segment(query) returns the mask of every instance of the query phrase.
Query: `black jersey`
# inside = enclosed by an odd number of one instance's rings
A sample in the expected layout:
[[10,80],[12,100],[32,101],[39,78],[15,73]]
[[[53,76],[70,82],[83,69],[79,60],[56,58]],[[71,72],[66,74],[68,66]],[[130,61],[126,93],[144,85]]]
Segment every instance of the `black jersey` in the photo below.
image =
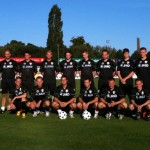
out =
[[124,94],[123,93],[119,88],[120,87],[116,86],[115,87],[112,91],[109,87],[104,89],[103,89],[101,93],[99,94],[100,96],[100,98],[104,98],[106,101],[110,103],[110,102],[115,101],[116,102],[123,98],[124,98]]
[[66,60],[63,60],[60,64],[61,71],[63,74],[64,75],[68,78],[74,78],[74,72],[77,71],[77,62],[76,61],[71,59],[68,63]]
[[15,88],[11,94],[9,94],[9,98],[13,99],[14,97],[24,95],[22,94],[27,93],[27,90],[22,87],[18,88]]
[[81,89],[79,98],[82,98],[83,101],[87,103],[88,102],[92,101],[93,100],[97,97],[98,97],[98,95],[97,91],[95,87],[90,87],[89,89],[83,88]]
[[58,68],[59,69],[57,61],[53,60],[50,61],[44,60],[41,65],[41,72],[45,73],[44,74],[43,78],[45,79],[43,80],[51,79],[55,80],[55,72],[58,72]]
[[28,62],[25,60],[23,61],[19,64],[19,69],[23,80],[34,80],[34,73],[36,73],[37,72],[37,68],[36,63],[32,60],[31,60]]
[[18,72],[18,66],[17,62],[11,59],[11,60],[8,61],[4,60],[0,62],[0,71],[2,74],[2,79],[14,79],[15,77],[15,72]]
[[75,98],[75,93],[74,89],[68,86],[67,86],[65,90],[61,84],[59,87],[58,85],[54,94],[54,97],[57,97],[60,101],[65,102],[67,102],[73,98]]
[[100,72],[99,77],[102,79],[109,80],[107,79],[113,78],[113,73],[116,69],[116,67],[115,62],[109,59],[106,61],[105,61],[102,59],[98,61],[96,66],[98,67],[96,67],[98,72]]
[[79,63],[78,70],[81,71],[81,79],[83,79],[87,77],[90,77],[92,80],[93,76],[92,72],[95,71],[95,62],[92,60],[91,59],[87,60],[87,61],[83,59],[83,61],[82,59]]
[[139,78],[145,81],[149,81],[150,79],[150,61],[147,57],[145,60],[140,59],[136,60],[134,67],[136,74],[138,77]]
[[43,86],[39,88],[38,86],[35,86],[31,94],[31,99],[37,101],[42,100],[42,101],[50,99],[49,98],[49,94],[48,90],[44,87]]
[[142,91],[138,91],[137,88],[134,88],[132,91],[131,96],[131,100],[134,100],[136,104],[140,105],[144,103],[148,100],[150,100],[150,96],[148,91],[145,89],[140,90]]
[[130,73],[134,71],[134,63],[132,59],[126,60],[122,59],[124,60],[119,61],[117,68],[117,71],[120,71],[121,76],[124,78],[130,74]]

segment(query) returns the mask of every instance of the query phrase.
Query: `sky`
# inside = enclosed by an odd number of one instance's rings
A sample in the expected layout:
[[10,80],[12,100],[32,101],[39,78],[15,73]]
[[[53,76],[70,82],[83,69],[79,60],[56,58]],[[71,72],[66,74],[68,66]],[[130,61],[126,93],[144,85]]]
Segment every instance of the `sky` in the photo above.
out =
[[[50,10],[55,3],[61,8],[63,25],[63,32],[64,36],[63,38],[65,46],[71,46],[70,40],[72,37],[83,36],[87,42],[95,46],[97,45],[104,46],[108,45],[117,49],[129,48],[133,52],[136,48],[136,40],[138,36],[141,42],[141,46],[143,46],[150,50],[150,0],[0,0],[0,44],[1,46],[6,44],[13,40],[21,41],[25,43],[31,43],[38,46],[46,47],[47,38],[48,34],[48,17]],[[105,42],[110,39],[109,43]]]

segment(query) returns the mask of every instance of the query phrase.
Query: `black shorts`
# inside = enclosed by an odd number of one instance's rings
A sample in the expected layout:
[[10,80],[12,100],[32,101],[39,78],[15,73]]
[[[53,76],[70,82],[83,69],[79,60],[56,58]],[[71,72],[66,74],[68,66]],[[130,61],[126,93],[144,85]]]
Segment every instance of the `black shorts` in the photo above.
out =
[[22,84],[23,88],[27,90],[29,93],[30,94],[31,94],[34,88],[34,80],[22,80]]
[[54,79],[55,80],[50,79],[46,80],[45,78],[44,81],[43,86],[47,89],[49,90],[51,95],[54,95],[54,93],[56,89],[56,80]]
[[2,93],[3,94],[10,92],[8,93],[13,93],[13,92],[15,88],[15,80],[13,79],[2,79],[1,83]]
[[149,91],[150,94],[150,81],[148,80],[143,80],[143,87],[147,90]]
[[21,106],[21,99],[16,99],[13,104],[15,105],[16,109],[16,110],[20,108]]
[[105,89],[108,85],[108,80],[103,79],[99,78],[98,83],[98,90],[102,91],[104,87]]

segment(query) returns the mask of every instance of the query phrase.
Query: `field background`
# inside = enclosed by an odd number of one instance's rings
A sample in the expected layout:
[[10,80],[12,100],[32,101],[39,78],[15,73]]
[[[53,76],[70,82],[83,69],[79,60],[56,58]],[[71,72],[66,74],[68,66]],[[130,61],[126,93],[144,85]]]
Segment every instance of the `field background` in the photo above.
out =
[[[44,114],[40,115],[36,118],[32,118],[32,114],[28,113],[26,119],[22,119],[21,117],[17,117],[13,114],[9,114],[9,112],[5,112],[7,113],[0,115],[0,150],[5,150],[9,149],[14,150],[52,150],[50,149],[57,150],[77,150],[81,149],[86,150],[86,149],[93,150],[99,149],[104,150],[134,150],[132,149],[141,150],[150,150],[150,122],[142,120],[136,121],[130,118],[126,117],[121,121],[113,116],[110,121],[100,116],[98,119],[92,119],[88,121],[81,119],[79,115],[75,115],[75,119],[71,119],[69,118],[63,121],[58,119],[56,114],[51,114],[49,119],[44,116]],[[77,80],[77,96],[79,92],[79,80]],[[97,87],[97,80],[95,80],[96,85]]]

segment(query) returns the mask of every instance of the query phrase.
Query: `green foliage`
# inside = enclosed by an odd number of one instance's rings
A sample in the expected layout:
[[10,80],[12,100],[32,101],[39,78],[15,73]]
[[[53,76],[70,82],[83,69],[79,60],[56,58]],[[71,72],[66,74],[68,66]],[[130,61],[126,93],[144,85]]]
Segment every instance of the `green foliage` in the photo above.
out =
[[63,21],[61,19],[61,9],[56,5],[54,5],[51,9],[50,13],[49,14],[48,23],[48,27],[49,31],[47,41],[47,49],[48,49],[52,50],[55,56],[57,55],[57,51],[58,49],[61,51],[59,51],[62,56],[62,53],[64,53],[63,37],[63,30],[62,32]]
[[140,56],[139,51],[136,50],[136,52],[135,50],[131,56],[132,59],[136,59],[141,57]]
[[115,58],[118,59],[122,59],[123,57],[123,51],[119,49],[116,53]]

